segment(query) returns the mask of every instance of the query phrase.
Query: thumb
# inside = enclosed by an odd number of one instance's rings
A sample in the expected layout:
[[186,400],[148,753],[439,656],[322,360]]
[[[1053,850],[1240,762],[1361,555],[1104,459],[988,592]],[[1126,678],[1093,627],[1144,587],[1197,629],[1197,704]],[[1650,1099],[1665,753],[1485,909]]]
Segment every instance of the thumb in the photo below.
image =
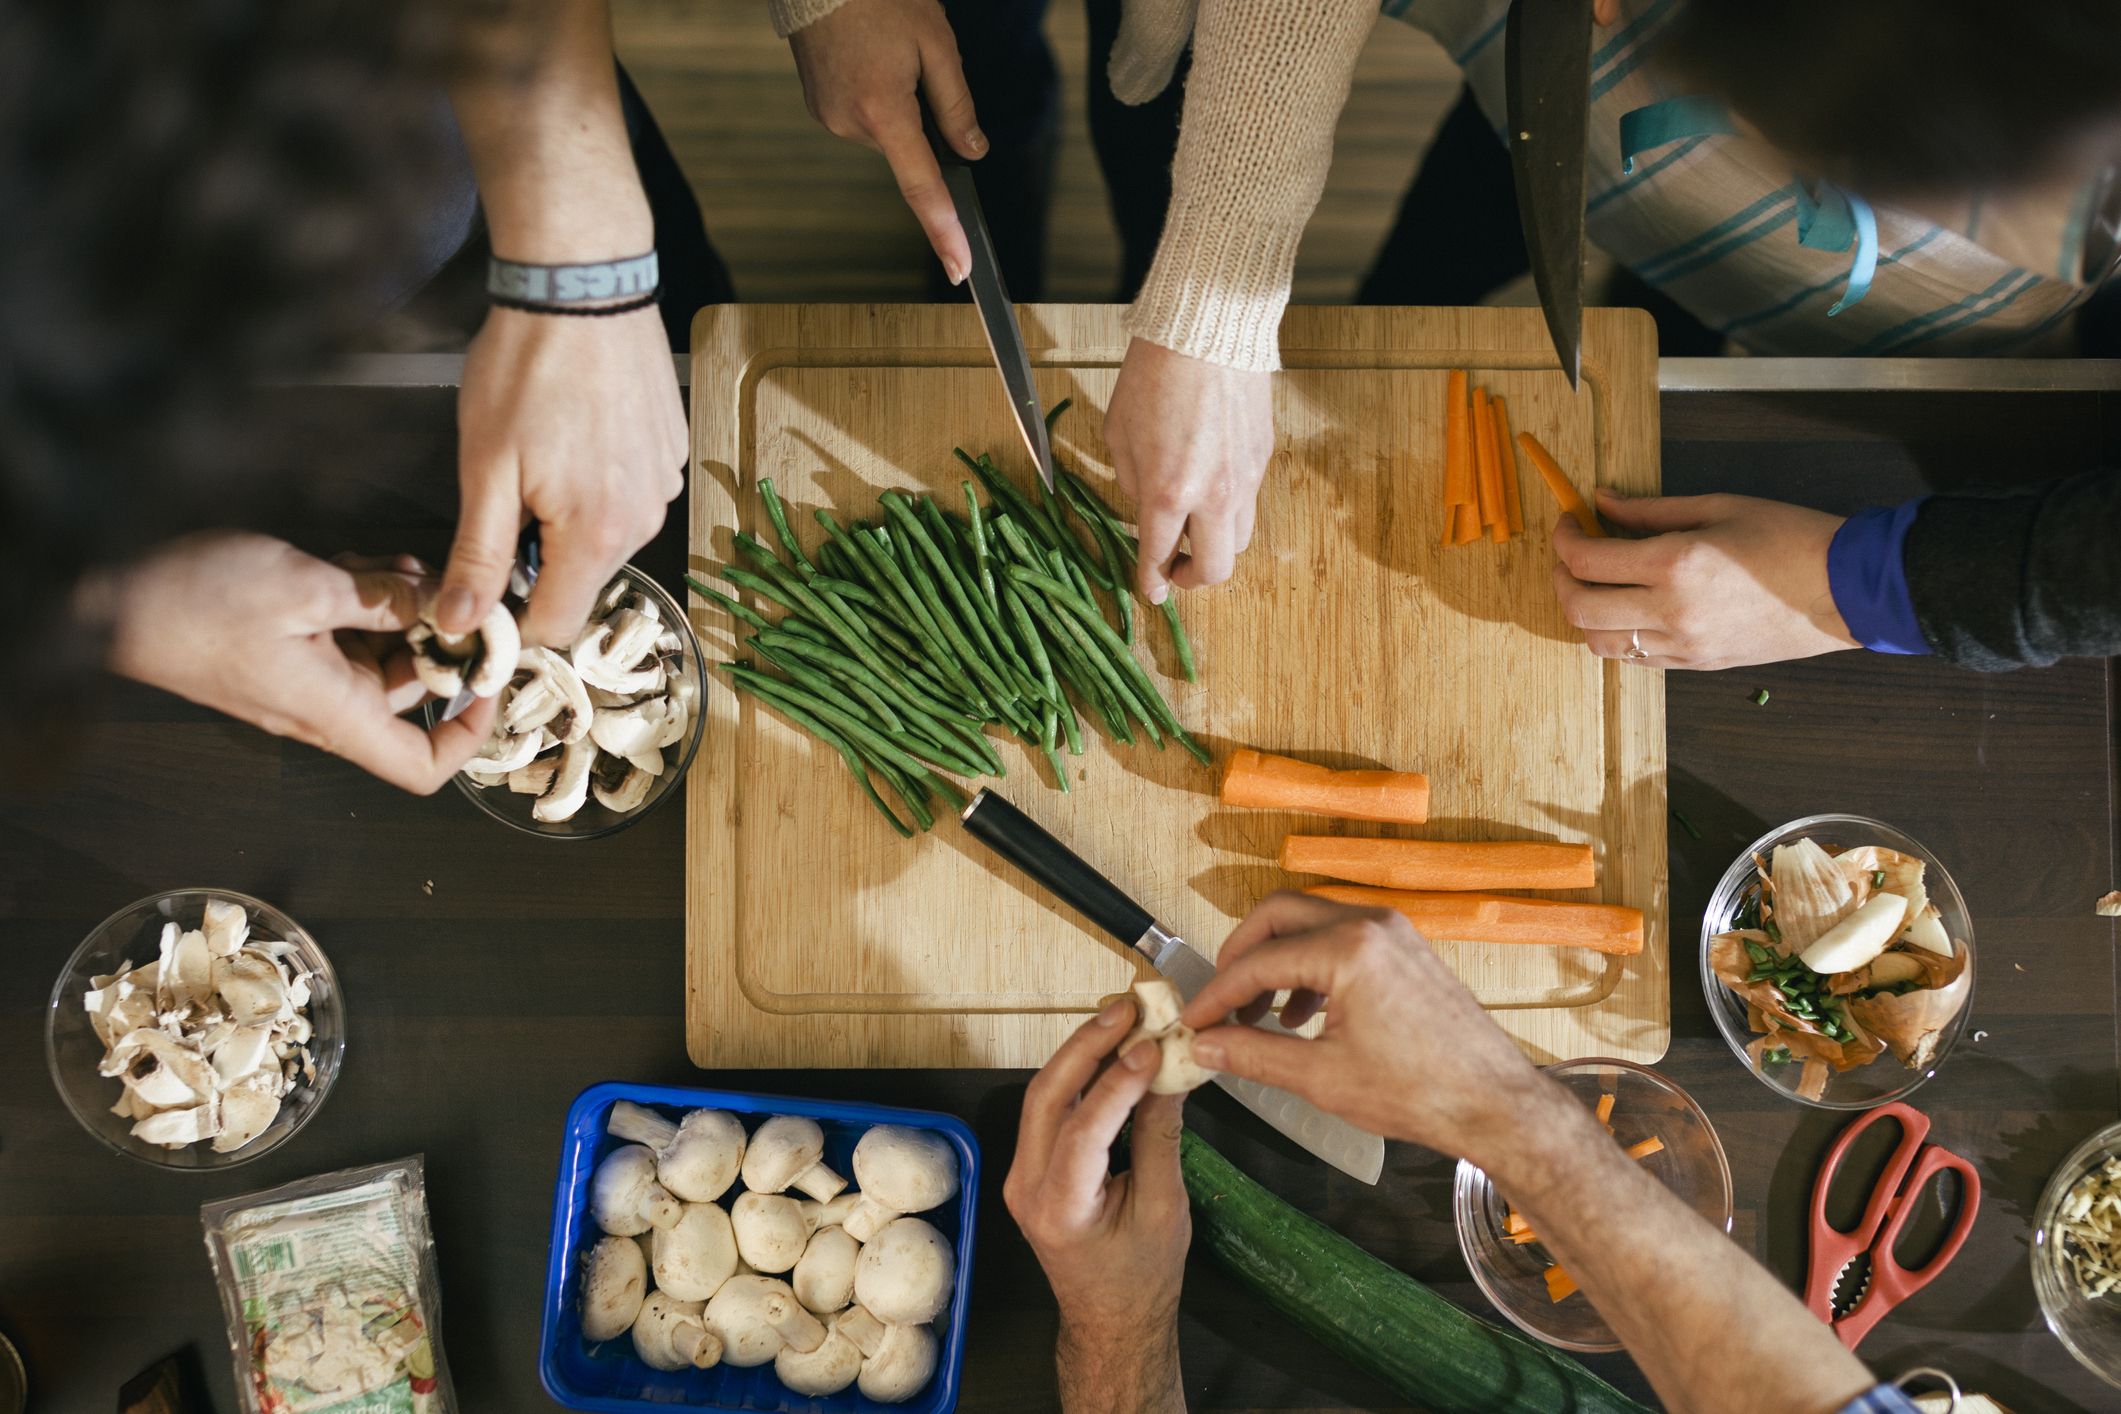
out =
[[1618,527],[1649,534],[1696,529],[1716,519],[1709,507],[1710,497],[1627,497],[1605,486],[1597,490],[1597,513]]
[[519,467],[512,455],[475,460],[467,456],[462,467],[460,517],[436,607],[436,625],[447,634],[469,633],[497,603],[507,587],[522,522]]
[[1197,1032],[1193,1044],[1195,1057],[1202,1065],[1311,1099],[1328,1058],[1321,1055],[1318,1041],[1269,1032],[1242,1024],[1226,1024]]

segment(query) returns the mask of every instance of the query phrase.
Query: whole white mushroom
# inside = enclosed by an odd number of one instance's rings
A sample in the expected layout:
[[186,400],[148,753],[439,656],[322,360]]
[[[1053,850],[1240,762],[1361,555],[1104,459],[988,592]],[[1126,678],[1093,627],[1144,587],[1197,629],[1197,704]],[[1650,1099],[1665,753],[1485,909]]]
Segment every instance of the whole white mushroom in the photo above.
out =
[[811,1232],[798,1201],[781,1194],[745,1192],[736,1199],[729,1216],[741,1260],[758,1272],[775,1274],[787,1272],[799,1262]]
[[862,1196],[842,1224],[857,1241],[869,1242],[880,1228],[900,1215],[924,1212],[945,1204],[958,1193],[958,1158],[946,1138],[933,1131],[881,1124],[866,1131],[854,1150],[852,1166]]
[[633,1345],[641,1360],[656,1370],[673,1371],[689,1368],[709,1368],[720,1362],[723,1352],[722,1340],[705,1326],[700,1301],[679,1301],[665,1291],[654,1291],[644,1299],[632,1329]]
[[582,1292],[581,1330],[584,1339],[593,1344],[617,1338],[635,1323],[648,1290],[647,1264],[637,1238],[607,1235],[599,1239],[585,1256]]
[[860,1350],[851,1341],[829,1329],[824,1341],[814,1350],[806,1353],[784,1345],[774,1357],[775,1374],[782,1383],[795,1393],[813,1396],[832,1395],[856,1382],[864,1363]]
[[840,1311],[852,1301],[855,1269],[861,1246],[839,1226],[821,1228],[812,1236],[790,1275],[791,1287],[805,1307],[821,1315]]
[[937,1362],[938,1344],[933,1332],[925,1325],[885,1325],[881,1339],[864,1361],[858,1384],[860,1392],[870,1398],[885,1403],[903,1402],[919,1392],[933,1376]]
[[743,1163],[746,1141],[741,1121],[726,1111],[703,1109],[691,1111],[677,1124],[644,1107],[621,1100],[614,1105],[605,1128],[615,1137],[646,1146],[656,1153],[658,1181],[672,1194],[687,1203],[709,1203],[718,1200],[733,1185]]
[[900,1217],[885,1225],[863,1248],[856,1263],[855,1299],[879,1320],[891,1325],[921,1324],[930,1321],[947,1305],[954,1288],[954,1253],[950,1241],[921,1218]]
[[767,1364],[785,1346],[804,1354],[816,1350],[825,1340],[826,1328],[815,1316],[802,1307],[786,1284],[772,1277],[746,1274],[730,1277],[708,1302],[705,1312],[707,1327],[724,1343],[723,1358],[732,1366],[746,1367]]
[[822,1129],[814,1120],[796,1116],[776,1116],[766,1120],[751,1137],[744,1158],[742,1174],[746,1187],[758,1193],[775,1194],[793,1188],[821,1202],[830,1202],[846,1188],[846,1180],[821,1162],[824,1143]]
[[729,1216],[720,1206],[709,1204],[684,1204],[678,1221],[655,1236],[652,1265],[656,1285],[680,1300],[705,1300],[712,1297],[737,1269],[737,1250]]
[[627,1145],[613,1151],[599,1165],[592,1179],[590,1201],[591,1214],[604,1232],[616,1236],[632,1236],[656,1228],[674,1227],[682,1214],[682,1205],[656,1181],[655,1155],[643,1145]]

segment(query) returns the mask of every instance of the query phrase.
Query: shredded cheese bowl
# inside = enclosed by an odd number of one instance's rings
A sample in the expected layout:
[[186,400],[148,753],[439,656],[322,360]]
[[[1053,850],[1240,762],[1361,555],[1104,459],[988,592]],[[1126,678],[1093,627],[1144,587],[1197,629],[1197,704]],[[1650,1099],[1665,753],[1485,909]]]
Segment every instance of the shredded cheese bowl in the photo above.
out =
[[2035,1214],[2030,1249],[2033,1283],[2047,1325],[2079,1362],[2112,1384],[2121,1387],[2121,1124],[2114,1124],[2088,1137],[2058,1166],[2042,1196]]

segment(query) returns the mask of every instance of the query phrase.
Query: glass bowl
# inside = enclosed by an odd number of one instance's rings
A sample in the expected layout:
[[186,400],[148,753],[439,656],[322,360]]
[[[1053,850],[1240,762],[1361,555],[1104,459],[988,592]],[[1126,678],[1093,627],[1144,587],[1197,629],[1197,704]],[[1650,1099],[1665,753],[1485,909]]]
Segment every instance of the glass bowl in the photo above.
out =
[[2047,1326],[2081,1364],[2111,1384],[2121,1387],[2121,1289],[2102,1297],[2085,1297],[2064,1260],[2058,1217],[2063,1200],[2079,1179],[2121,1152],[2121,1122],[2098,1131],[2081,1143],[2061,1162],[2043,1192],[2036,1208],[2029,1245],[2034,1289]]
[[[1639,1161],[1685,1203],[1724,1233],[1730,1230],[1733,1214],[1732,1179],[1722,1144],[1707,1117],[1683,1089],[1648,1068],[1618,1059],[1590,1058],[1556,1063],[1545,1070],[1592,1109],[1603,1092],[1616,1095],[1611,1121],[1615,1142],[1625,1147],[1651,1137],[1660,1138],[1665,1148]],[[1460,1249],[1478,1286],[1494,1306],[1517,1327],[1541,1341],[1572,1351],[1591,1353],[1618,1351],[1622,1344],[1581,1293],[1551,1301],[1543,1273],[1553,1262],[1541,1243],[1513,1244],[1504,1228],[1509,1205],[1482,1169],[1462,1159],[1456,1169],[1452,1204]]]
[[[1830,1110],[1861,1110],[1908,1096],[1938,1071],[1965,1028],[1973,1008],[1976,958],[1971,920],[1964,899],[1947,870],[1930,851],[1898,829],[1872,818],[1844,814],[1820,814],[1794,821],[1764,835],[1740,854],[1718,883],[1703,918],[1700,937],[1700,975],[1711,1016],[1736,1058],[1761,1082],[1787,1098]],[[1833,850],[1876,844],[1911,856],[1925,863],[1924,886],[1946,932],[1965,951],[1967,992],[1964,1004],[1942,1031],[1929,1065],[1920,1071],[1906,1068],[1888,1052],[1867,1065],[1843,1072],[1831,1072],[1822,1096],[1813,1100],[1797,1094],[1803,1066],[1794,1062],[1757,1069],[1744,1049],[1759,1035],[1748,1028],[1745,1003],[1719,981],[1710,966],[1710,942],[1716,935],[1730,930],[1746,889],[1757,877],[1754,855],[1771,858],[1774,847],[1808,837]]]
[[[685,737],[665,751],[666,768],[650,787],[649,794],[636,809],[619,815],[590,798],[570,820],[553,822],[538,821],[531,812],[537,797],[512,791],[505,785],[481,786],[460,770],[453,778],[456,787],[485,814],[509,827],[546,838],[583,840],[606,837],[640,821],[677,793],[676,788],[693,761],[704,733],[710,684],[702,666],[700,648],[684,607],[653,579],[631,565],[622,565],[613,580],[622,580],[655,603],[664,624],[674,627],[681,640],[681,670],[695,691],[693,721]],[[431,699],[424,708],[427,725],[434,726],[446,703]]]
[[[159,1167],[184,1170],[222,1170],[257,1159],[286,1143],[321,1108],[339,1074],[345,1047],[344,998],[332,967],[310,933],[274,906],[231,889],[187,888],[157,894],[125,906],[93,929],[71,956],[54,985],[46,1016],[46,1055],[52,1080],[75,1119],[107,1149]],[[109,1112],[121,1091],[120,1081],[97,1074],[105,1051],[81,1002],[94,977],[115,972],[125,960],[136,966],[157,956],[158,937],[165,922],[174,921],[187,930],[199,927],[209,898],[239,903],[250,915],[253,935],[292,942],[303,969],[312,972],[308,1013],[313,1032],[309,1044],[316,1080],[289,1091],[272,1123],[251,1142],[231,1152],[217,1154],[206,1140],[173,1150],[136,1139],[129,1133],[133,1121]]]

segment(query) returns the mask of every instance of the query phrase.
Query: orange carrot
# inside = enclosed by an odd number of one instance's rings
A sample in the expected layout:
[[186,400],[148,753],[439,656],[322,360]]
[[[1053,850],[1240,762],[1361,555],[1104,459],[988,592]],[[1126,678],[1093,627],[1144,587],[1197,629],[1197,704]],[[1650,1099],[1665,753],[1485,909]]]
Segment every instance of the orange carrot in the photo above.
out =
[[1473,448],[1466,371],[1454,369],[1448,374],[1446,400],[1445,502],[1447,507],[1475,503]]
[[1472,425],[1477,503],[1480,523],[1484,528],[1504,521],[1498,456],[1494,440],[1494,426],[1488,395],[1484,389],[1475,389],[1473,394]]
[[1629,1157],[1640,1160],[1663,1151],[1664,1145],[1661,1139],[1652,1136],[1628,1147],[1625,1151]]
[[1591,846],[1530,841],[1480,842],[1356,838],[1291,834],[1284,839],[1279,861],[1286,870],[1393,888],[1446,891],[1586,888],[1597,883]]
[[1539,1241],[1539,1237],[1528,1228],[1508,1235],[1508,1240],[1514,1245],[1527,1245]]
[[1351,905],[1396,909],[1426,936],[1435,940],[1517,945],[1575,946],[1615,955],[1638,955],[1643,949],[1644,924],[1642,911],[1631,907],[1470,893],[1418,892],[1348,885],[1329,885],[1310,888],[1311,895]]
[[1418,773],[1384,770],[1338,770],[1246,748],[1231,753],[1221,782],[1220,799],[1224,806],[1293,810],[1348,819],[1419,824],[1427,819],[1430,789],[1427,776]]
[[1559,1264],[1547,1268],[1543,1274],[1551,1302],[1558,1303],[1579,1289],[1576,1282]]
[[1479,538],[1480,527],[1477,509],[1473,505],[1461,504],[1453,508],[1453,529],[1449,543],[1455,545],[1469,543]]
[[1530,1230],[1529,1223],[1518,1211],[1512,1207],[1507,1210],[1504,1225],[1505,1231],[1511,1234],[1526,1232]]
[[1545,447],[1530,432],[1519,432],[1517,442],[1543,478],[1561,509],[1573,517],[1586,535],[1603,538],[1606,534],[1594,513],[1576,490],[1566,474]]
[[1493,417],[1508,533],[1513,536],[1523,533],[1524,523],[1521,502],[1520,481],[1516,460],[1516,445],[1512,439],[1504,399],[1498,395],[1490,399]]
[[1610,1121],[1616,1101],[1616,1095],[1612,1092],[1604,1092],[1599,1098],[1596,1108],[1596,1116],[1599,1122],[1610,1130]]

